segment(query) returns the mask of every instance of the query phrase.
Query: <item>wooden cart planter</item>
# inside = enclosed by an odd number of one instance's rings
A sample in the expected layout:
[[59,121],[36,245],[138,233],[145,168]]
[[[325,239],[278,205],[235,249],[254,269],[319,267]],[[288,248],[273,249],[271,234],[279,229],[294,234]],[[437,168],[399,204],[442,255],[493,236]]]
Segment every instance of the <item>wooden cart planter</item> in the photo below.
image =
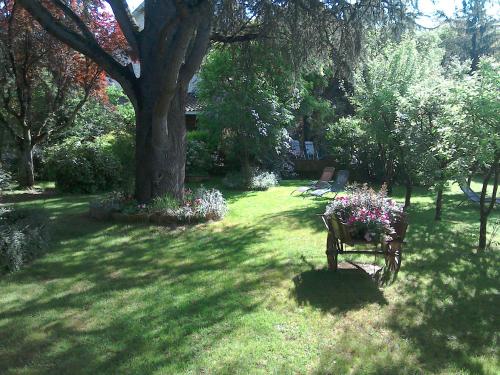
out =
[[[403,245],[408,223],[405,216],[398,222],[393,224],[396,233],[392,237],[394,238],[389,241],[383,240],[380,242],[369,242],[365,240],[352,238],[350,228],[350,226],[342,222],[337,218],[331,218],[321,214],[321,216],[328,231],[326,251],[328,266],[330,270],[336,271],[338,267],[338,254],[379,254],[384,256],[387,269],[392,272],[397,273],[401,266]],[[346,250],[347,246],[355,247],[359,245],[368,246],[372,245],[374,249]]]

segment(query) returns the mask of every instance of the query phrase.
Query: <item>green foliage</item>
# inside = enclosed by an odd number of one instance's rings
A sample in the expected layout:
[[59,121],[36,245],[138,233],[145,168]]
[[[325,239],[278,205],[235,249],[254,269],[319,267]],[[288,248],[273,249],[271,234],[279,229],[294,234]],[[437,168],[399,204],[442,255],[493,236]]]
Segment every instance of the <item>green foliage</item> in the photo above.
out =
[[122,89],[117,85],[110,85],[107,89],[107,93],[110,103],[114,106],[117,113],[121,118],[126,129],[133,129],[135,124],[135,112],[133,106],[128,98],[124,93]]
[[356,109],[356,115],[362,128],[370,139],[368,143],[373,145],[372,149],[376,150],[379,164],[384,175],[383,179],[391,184],[398,175],[406,182],[425,182],[429,164],[434,162],[430,149],[436,134],[436,121],[440,111],[442,72],[441,64],[444,51],[438,47],[439,39],[433,34],[421,34],[414,36],[406,35],[399,44],[390,43],[381,51],[374,50],[355,76],[355,89],[351,99]]
[[489,168],[500,149],[500,100],[498,94],[498,87],[500,87],[500,65],[498,61],[492,58],[481,58],[478,66],[478,70],[471,75],[467,74],[463,65],[455,65],[453,72],[453,80],[448,81],[448,93],[445,117],[445,126],[442,131],[445,144],[445,152],[452,161],[449,166],[450,171],[458,181],[463,181],[467,176],[470,170],[476,169],[485,170]]
[[27,263],[39,256],[46,249],[48,240],[47,231],[44,223],[46,219],[39,214],[31,211],[15,210],[0,208],[0,267],[12,272],[18,271]]
[[247,180],[243,175],[242,173],[238,172],[230,171],[232,172],[227,173],[225,177],[222,179],[222,183],[226,188],[236,190],[245,190],[247,186]]
[[119,159],[112,153],[112,146],[108,139],[97,139],[93,142],[83,142],[73,136],[62,143],[49,149],[47,155],[47,175],[55,181],[57,189],[64,192],[74,192],[91,193],[118,188],[123,183],[122,174],[122,167]]
[[227,160],[238,162],[246,174],[248,170],[248,164],[260,164],[265,158],[278,157],[283,154],[283,128],[289,124],[293,118],[291,112],[295,102],[292,77],[287,66],[277,53],[272,53],[256,44],[249,43],[245,45],[214,49],[208,56],[200,74],[199,95],[205,107],[200,119],[202,129],[210,129],[210,133],[224,152]]
[[207,174],[214,164],[214,156],[215,150],[210,147],[208,132],[198,131],[192,131],[187,134],[186,151],[186,175],[203,175]]
[[147,207],[150,212],[163,212],[171,210],[174,210],[180,207],[180,202],[176,199],[167,194],[161,197],[157,197],[153,199],[153,200]]
[[125,131],[115,131],[97,139],[97,141],[107,147],[113,156],[120,163],[120,187],[125,193],[132,194],[135,188],[135,138],[133,134]]
[[61,141],[70,137],[78,137],[81,139],[92,139],[113,132],[124,132],[133,134],[135,125],[135,116],[133,107],[128,99],[123,93],[122,89],[114,85],[110,85],[107,89],[107,94],[109,101],[98,98],[91,97],[77,114],[74,126],[52,139],[52,143]]

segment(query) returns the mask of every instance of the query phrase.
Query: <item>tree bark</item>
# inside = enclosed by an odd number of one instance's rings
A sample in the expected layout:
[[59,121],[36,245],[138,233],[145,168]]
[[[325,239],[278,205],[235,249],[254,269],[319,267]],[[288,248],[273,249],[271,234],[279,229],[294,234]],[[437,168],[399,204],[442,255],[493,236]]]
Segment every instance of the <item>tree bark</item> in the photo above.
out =
[[[498,192],[499,177],[500,173],[499,168],[500,152],[497,152],[494,160],[489,170],[484,178],[483,183],[480,199],[480,225],[479,238],[478,251],[483,251],[486,249],[487,241],[487,228],[488,218],[496,202],[497,190]],[[486,202],[486,195],[489,181],[492,175],[494,176],[494,185],[490,203]]]
[[33,151],[31,139],[31,133],[29,129],[25,129],[23,133],[23,138],[18,140],[18,182],[21,187],[25,187],[30,188],[34,186],[34,172],[33,155]]
[[436,221],[440,221],[441,220],[442,212],[442,208],[443,192],[443,188],[441,187],[440,186],[437,190],[436,202],[435,213],[435,219]]
[[411,183],[412,182],[407,182],[406,187],[405,202],[404,209],[406,210],[410,207],[411,203],[411,199],[413,187]]
[[485,250],[487,242],[487,230],[488,216],[482,211],[481,210],[480,217],[480,224],[479,239],[478,250],[481,251]]
[[145,96],[142,101],[143,105],[136,112],[136,199],[143,204],[149,202],[152,198],[168,194],[175,199],[183,200],[184,186],[186,150],[186,131],[184,111],[185,103],[185,93],[183,89],[179,88],[174,96],[166,103],[159,104],[152,96]]

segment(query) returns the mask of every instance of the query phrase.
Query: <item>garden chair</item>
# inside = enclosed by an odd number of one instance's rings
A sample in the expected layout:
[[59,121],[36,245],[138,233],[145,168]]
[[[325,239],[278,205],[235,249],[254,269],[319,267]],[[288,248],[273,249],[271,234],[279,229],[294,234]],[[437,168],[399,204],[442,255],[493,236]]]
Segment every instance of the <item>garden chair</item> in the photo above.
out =
[[[460,184],[460,188],[465,195],[466,195],[466,199],[462,200],[458,206],[462,205],[462,204],[468,200],[478,204],[480,203],[480,197],[476,192],[472,191],[470,187],[468,185],[464,184]],[[484,202],[489,203],[491,202],[491,198],[486,198]],[[495,202],[496,204],[500,204],[500,198],[496,198]]]
[[299,192],[299,195],[304,193],[310,190],[323,189],[331,186],[329,182],[333,179],[335,168],[333,167],[325,167],[319,180],[312,183],[308,186],[303,186],[299,187],[291,192],[290,195],[291,195],[295,192]]
[[330,186],[317,189],[310,192],[310,194],[316,196],[320,197],[329,192],[335,193],[335,196],[340,192],[344,190],[349,178],[349,170],[340,170],[337,174],[335,182]]

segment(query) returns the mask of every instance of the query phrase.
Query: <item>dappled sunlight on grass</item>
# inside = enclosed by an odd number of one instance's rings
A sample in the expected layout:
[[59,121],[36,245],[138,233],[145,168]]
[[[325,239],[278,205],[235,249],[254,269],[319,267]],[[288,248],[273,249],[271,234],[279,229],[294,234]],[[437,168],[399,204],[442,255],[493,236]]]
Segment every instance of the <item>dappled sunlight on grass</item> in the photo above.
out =
[[[317,214],[322,213],[328,200],[289,196],[290,192],[305,181],[284,181],[282,185],[265,192],[224,192],[229,201],[230,213],[223,221],[171,229],[153,226],[92,221],[86,214],[89,196],[28,196],[16,191],[8,200],[22,207],[44,209],[50,218],[51,244],[47,254],[19,273],[0,276],[0,365],[6,374],[105,373],[206,373],[229,374],[308,373],[317,374],[348,373],[379,374],[450,373],[493,374],[498,371],[498,333],[500,329],[496,311],[499,301],[498,248],[479,255],[474,253],[479,225],[477,207],[467,204],[457,208],[461,198],[455,187],[445,195],[443,222],[433,222],[433,195],[417,188],[410,212],[410,225],[401,272],[396,283],[381,288],[365,274],[357,270],[326,271],[325,249],[326,233]],[[341,256],[341,261],[354,260],[373,261],[373,257]],[[396,189],[396,199],[403,200],[403,190]]]

